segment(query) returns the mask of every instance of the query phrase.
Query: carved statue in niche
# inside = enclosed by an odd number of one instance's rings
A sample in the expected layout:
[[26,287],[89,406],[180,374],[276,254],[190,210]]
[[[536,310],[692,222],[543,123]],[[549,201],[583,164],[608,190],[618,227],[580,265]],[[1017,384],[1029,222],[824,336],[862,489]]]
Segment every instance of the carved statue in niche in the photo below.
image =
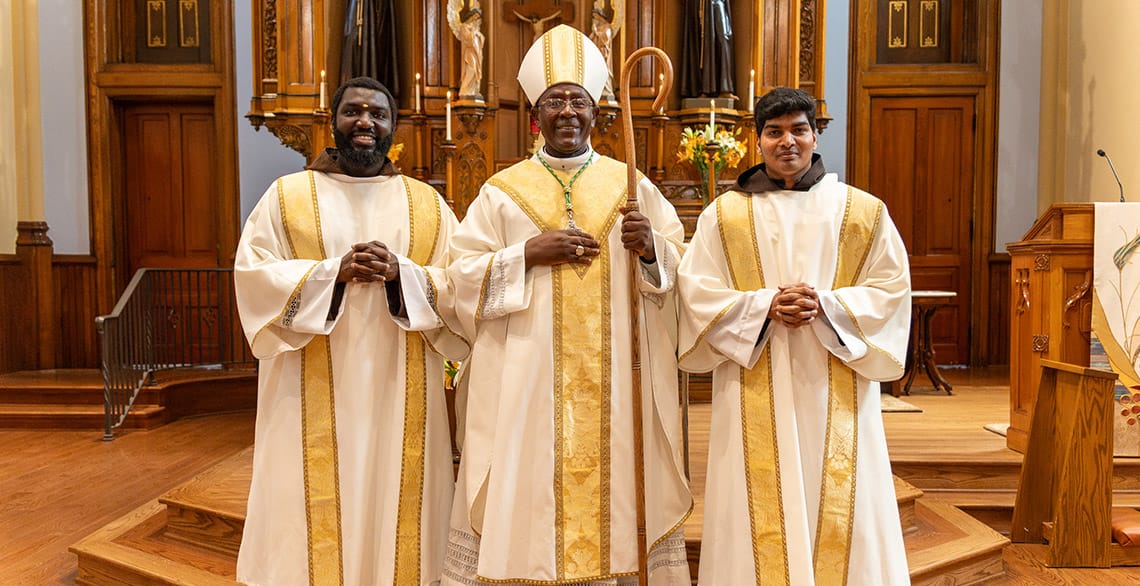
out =
[[400,61],[396,28],[396,17],[394,0],[346,0],[344,35],[340,75],[340,83],[357,76],[367,76],[376,79],[386,86],[398,100],[400,89],[398,65]]
[[592,12],[592,26],[590,38],[598,47],[606,61],[609,71],[609,75],[602,93],[602,99],[608,101],[614,100],[613,82],[614,72],[612,54],[612,44],[614,39],[624,22],[624,0],[595,0]]
[[483,74],[483,53],[485,37],[481,30],[482,16],[479,0],[449,0],[447,7],[448,22],[453,33],[460,42],[462,62],[459,98],[483,101],[480,91]]
[[735,91],[733,59],[734,48],[730,0],[685,0],[685,15],[681,42],[680,89],[682,97],[690,98],[703,97],[733,97]]

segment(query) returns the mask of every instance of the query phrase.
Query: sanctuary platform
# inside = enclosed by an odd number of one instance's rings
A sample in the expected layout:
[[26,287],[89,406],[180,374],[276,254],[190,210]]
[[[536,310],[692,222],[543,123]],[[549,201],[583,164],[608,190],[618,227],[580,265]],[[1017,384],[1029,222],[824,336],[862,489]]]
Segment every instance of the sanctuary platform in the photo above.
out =
[[[99,584],[232,584],[249,480],[253,414],[247,412],[188,418],[151,430],[125,430],[115,442],[98,442],[98,434],[68,430],[0,430],[0,440],[10,447],[0,460],[12,479],[0,479],[0,493],[29,496],[0,512],[0,552],[0,577],[4,583]],[[1132,584],[1140,582],[1140,569],[1052,569],[1044,567],[1044,546],[1008,545],[1008,532],[1022,455],[1005,448],[1004,438],[982,427],[1008,417],[1007,371],[947,370],[943,373],[954,386],[954,396],[919,386],[904,400],[918,409],[883,413],[913,583],[918,584]],[[691,409],[693,487],[698,507],[685,527],[694,579],[697,575],[702,515],[699,497],[703,493],[710,405],[696,402]],[[1140,504],[1140,459],[1116,458],[1114,482],[1114,504]],[[122,462],[147,462],[144,470],[135,474],[102,470]],[[211,456],[190,458],[197,443],[209,448]],[[78,466],[81,458],[86,474],[67,473]],[[166,454],[172,471],[161,465]]]

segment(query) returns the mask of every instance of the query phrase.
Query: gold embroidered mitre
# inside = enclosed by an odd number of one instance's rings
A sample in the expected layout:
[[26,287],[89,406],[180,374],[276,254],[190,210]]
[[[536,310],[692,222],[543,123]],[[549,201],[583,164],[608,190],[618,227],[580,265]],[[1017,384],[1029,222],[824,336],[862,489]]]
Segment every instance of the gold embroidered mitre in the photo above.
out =
[[549,87],[561,83],[572,83],[583,87],[595,101],[599,100],[609,74],[606,62],[597,46],[583,33],[567,25],[559,25],[540,36],[529,49],[520,66],[518,80],[531,104],[536,104],[539,98]]

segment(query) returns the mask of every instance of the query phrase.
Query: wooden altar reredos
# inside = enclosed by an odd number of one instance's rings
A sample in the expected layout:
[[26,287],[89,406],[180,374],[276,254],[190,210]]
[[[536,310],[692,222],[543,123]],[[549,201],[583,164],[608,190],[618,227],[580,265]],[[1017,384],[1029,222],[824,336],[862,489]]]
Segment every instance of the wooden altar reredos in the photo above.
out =
[[[446,190],[445,105],[448,90],[458,96],[461,63],[459,44],[447,26],[447,0],[394,0],[398,31],[408,32],[397,41],[401,51],[399,115],[395,141],[404,145],[398,165],[407,173],[454,195],[452,205],[460,217],[486,177],[526,156],[532,141],[526,103],[515,80],[519,63],[534,36],[531,25],[512,17],[507,9],[523,9],[531,0],[483,0],[481,5],[486,43],[482,85],[483,102],[454,101],[455,186]],[[321,70],[325,70],[330,100],[338,81],[345,2],[329,0],[255,0],[253,12],[253,97],[247,118],[257,127],[265,126],[285,144],[310,159],[332,143],[329,113],[319,108]],[[823,98],[825,0],[760,0],[732,3],[736,48],[735,79],[737,100],[734,108],[717,108],[717,123],[730,127],[744,125],[741,136],[748,138],[749,154],[737,169],[725,171],[723,182],[758,161],[747,98],[750,70],[756,69],[756,96],[777,85],[800,87],[820,99],[819,117],[822,125],[827,119]],[[638,165],[675,204],[690,231],[701,206],[694,185],[696,174],[687,164],[677,162],[675,154],[683,128],[707,123],[708,107],[684,109],[675,84],[665,112],[653,112],[650,107],[658,89],[657,65],[643,66],[632,77],[631,100]],[[662,48],[678,62],[683,10],[682,0],[625,0],[625,20],[612,44],[615,65],[637,48],[650,45]],[[617,104],[604,104],[593,137],[593,146],[601,153],[623,159]],[[554,0],[553,5],[572,5],[570,25],[589,33],[591,24],[591,0]],[[415,112],[412,89],[417,72],[421,75],[421,109]]]

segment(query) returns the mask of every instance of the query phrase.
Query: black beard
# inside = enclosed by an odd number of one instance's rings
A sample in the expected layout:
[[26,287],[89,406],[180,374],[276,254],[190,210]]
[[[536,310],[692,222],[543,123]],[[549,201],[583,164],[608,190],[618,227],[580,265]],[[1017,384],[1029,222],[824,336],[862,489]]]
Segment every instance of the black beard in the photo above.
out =
[[334,140],[338,151],[340,163],[346,171],[365,170],[382,166],[393,143],[394,135],[390,133],[382,138],[377,138],[375,146],[371,149],[357,149],[346,135],[334,128],[333,132]]

